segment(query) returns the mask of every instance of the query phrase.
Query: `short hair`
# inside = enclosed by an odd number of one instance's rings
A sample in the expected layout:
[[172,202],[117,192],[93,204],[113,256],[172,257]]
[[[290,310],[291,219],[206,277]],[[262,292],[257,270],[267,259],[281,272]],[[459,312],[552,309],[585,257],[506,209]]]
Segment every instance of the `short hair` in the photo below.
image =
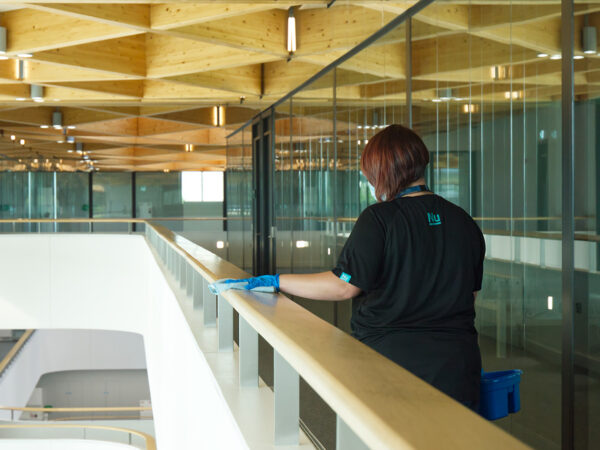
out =
[[429,162],[429,152],[422,140],[413,130],[398,124],[394,124],[385,128],[370,139],[365,147],[361,156],[361,170],[369,182],[374,186],[377,199],[381,200],[384,195],[387,200],[393,200],[395,196],[409,185],[424,176],[426,166]]

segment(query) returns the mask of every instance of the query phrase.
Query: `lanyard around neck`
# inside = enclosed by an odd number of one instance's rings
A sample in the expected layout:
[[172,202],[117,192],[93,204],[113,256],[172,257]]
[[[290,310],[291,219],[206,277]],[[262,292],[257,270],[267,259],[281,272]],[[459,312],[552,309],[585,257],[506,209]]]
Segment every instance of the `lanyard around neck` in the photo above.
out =
[[418,186],[413,186],[406,189],[402,191],[396,195],[396,198],[400,198],[407,195],[412,193],[426,191],[430,191],[427,185],[416,185]]

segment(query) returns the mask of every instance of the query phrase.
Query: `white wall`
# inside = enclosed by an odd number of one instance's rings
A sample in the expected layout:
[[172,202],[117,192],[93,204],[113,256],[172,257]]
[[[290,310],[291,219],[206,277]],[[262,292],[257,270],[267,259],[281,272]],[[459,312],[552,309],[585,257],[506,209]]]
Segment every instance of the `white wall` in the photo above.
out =
[[[37,330],[29,340],[0,380],[0,405],[25,406],[41,376],[47,373],[71,370],[124,369],[145,369],[146,365],[142,338],[139,334],[98,330]],[[0,411],[0,419],[10,419],[10,411]]]
[[[150,400],[150,389],[146,369],[122,369],[120,370],[82,370],[47,373],[39,379],[37,386],[41,391],[41,401],[35,404],[48,405],[55,407],[122,407],[139,406],[141,400]],[[95,415],[128,415],[139,416],[139,412],[102,412]],[[60,414],[53,414],[53,417],[67,416],[72,417],[74,413],[64,413]],[[31,398],[28,404],[34,404]],[[89,416],[91,413],[81,413]],[[140,352],[143,356],[143,347]]]
[[201,448],[242,448],[247,447],[214,377],[171,290],[143,237],[136,235],[71,234],[67,235],[26,234],[22,235],[0,235],[0,319],[0,329],[27,328],[105,329],[140,333],[144,339],[157,440],[160,447],[170,449]]

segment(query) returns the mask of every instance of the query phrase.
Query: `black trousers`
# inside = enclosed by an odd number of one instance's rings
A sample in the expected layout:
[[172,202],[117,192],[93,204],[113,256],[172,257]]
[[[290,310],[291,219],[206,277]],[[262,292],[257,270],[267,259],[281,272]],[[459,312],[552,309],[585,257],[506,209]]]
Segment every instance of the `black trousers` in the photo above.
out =
[[451,331],[413,330],[394,330],[381,333],[371,333],[361,339],[364,343],[456,400],[475,411],[478,410],[479,405],[481,370],[481,358],[476,334]]

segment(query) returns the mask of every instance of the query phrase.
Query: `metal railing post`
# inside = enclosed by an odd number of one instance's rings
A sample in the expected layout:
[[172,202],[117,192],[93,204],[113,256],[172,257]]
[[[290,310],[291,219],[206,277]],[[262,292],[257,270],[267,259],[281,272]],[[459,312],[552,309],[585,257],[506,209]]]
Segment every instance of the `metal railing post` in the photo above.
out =
[[187,263],[184,257],[182,255],[180,258],[180,275],[179,279],[180,283],[180,287],[185,290],[186,285],[187,267]]
[[204,326],[209,327],[216,327],[216,296],[209,291],[208,284],[209,284],[207,280],[203,279],[203,318]]
[[299,375],[276,350],[274,353],[274,413],[275,417],[274,434],[275,445],[297,445],[299,442]]
[[226,352],[233,351],[233,308],[229,302],[220,294],[218,297],[218,345],[219,351]]
[[364,443],[344,421],[336,414],[336,450],[368,450],[368,447]]
[[194,285],[193,278],[194,269],[190,263],[187,264],[186,275],[186,292],[187,296],[193,296],[193,289]]
[[246,387],[258,387],[258,334],[240,314],[239,321],[239,377],[241,386]]
[[203,296],[203,279],[200,273],[194,271],[193,278],[194,287],[193,290],[193,309],[201,309],[203,302],[202,303]]
[[181,265],[182,265],[181,261],[181,257],[178,253],[174,251],[174,273],[176,281],[179,283],[181,282]]

